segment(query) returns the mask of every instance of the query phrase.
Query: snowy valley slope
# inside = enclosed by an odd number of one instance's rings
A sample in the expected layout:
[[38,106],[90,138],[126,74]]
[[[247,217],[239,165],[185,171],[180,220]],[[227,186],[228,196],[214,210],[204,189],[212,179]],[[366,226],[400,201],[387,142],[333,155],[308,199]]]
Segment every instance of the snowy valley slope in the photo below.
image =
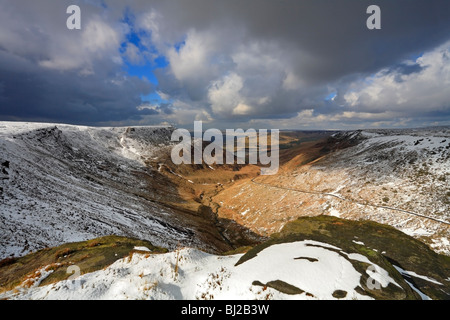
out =
[[49,124],[0,122],[0,259],[11,255],[20,256],[30,251],[71,241],[79,241],[111,234],[138,237],[166,247],[174,247],[178,243],[209,248],[195,236],[195,229],[171,209],[157,202],[159,192],[176,194],[175,188],[156,179],[157,172],[143,163],[170,145],[171,128],[160,127],[104,128]]
[[332,215],[354,220],[367,219],[391,225],[427,243],[439,252],[450,254],[450,128],[432,128],[431,129],[385,130],[368,130],[337,133],[327,141],[317,146],[326,153],[305,165],[301,156],[293,159],[282,167],[277,175],[257,178],[240,182],[216,196],[213,200],[220,205],[219,215],[230,217],[259,234],[270,234],[279,230],[289,221],[301,216]]
[[[337,133],[325,142],[315,145],[316,154],[296,155],[281,167],[276,176],[241,175],[238,180],[232,167],[225,177],[234,179],[224,187],[217,181],[219,168],[202,168],[193,166],[191,174],[202,176],[205,169],[215,192],[196,205],[210,210],[204,215],[172,205],[166,200],[180,201],[180,186],[203,185],[202,180],[189,181],[174,168],[165,172],[159,160],[171,149],[170,134],[174,128],[156,127],[100,128],[54,124],[0,122],[0,292],[0,298],[15,299],[378,299],[450,299],[450,258],[434,251],[449,254],[450,192],[450,129],[354,131]],[[232,249],[215,222],[212,209],[257,233],[270,236],[268,240],[242,254],[214,255]],[[68,281],[68,267],[83,267],[75,282]],[[108,247],[104,240],[93,239],[107,234],[138,239],[122,240],[111,237]],[[145,240],[152,243],[140,245],[132,251],[129,245]],[[69,242],[90,240],[77,245]]]

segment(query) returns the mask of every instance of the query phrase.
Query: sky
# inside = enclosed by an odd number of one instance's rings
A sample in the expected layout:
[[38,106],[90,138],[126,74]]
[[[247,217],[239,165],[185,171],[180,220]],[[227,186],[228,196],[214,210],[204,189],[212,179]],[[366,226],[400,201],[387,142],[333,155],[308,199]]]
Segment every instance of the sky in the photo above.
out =
[[[187,128],[193,127],[193,122],[202,120],[205,128],[327,129],[396,128],[450,125],[450,0],[261,0],[102,0],[0,0],[0,121],[32,121],[100,126],[165,125]],[[78,5],[81,10],[81,30],[69,30],[66,26],[68,5]],[[370,15],[365,11],[373,3],[381,8],[381,29],[369,30],[365,24]]]

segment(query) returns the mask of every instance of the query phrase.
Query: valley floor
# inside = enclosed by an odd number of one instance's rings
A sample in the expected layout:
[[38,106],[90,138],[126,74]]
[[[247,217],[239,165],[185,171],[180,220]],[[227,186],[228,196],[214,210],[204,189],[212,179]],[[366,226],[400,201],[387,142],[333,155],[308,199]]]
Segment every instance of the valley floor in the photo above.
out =
[[[172,127],[96,128],[77,126],[2,122],[0,126],[0,260],[0,268],[31,252],[68,243],[112,235],[142,239],[172,251],[158,254],[137,252],[115,262],[103,270],[87,273],[74,282],[61,281],[48,286],[38,286],[51,274],[52,268],[42,265],[32,286],[18,287],[7,298],[30,299],[142,299],[326,299],[337,298],[354,299],[379,298],[376,294],[365,294],[357,287],[367,275],[352,259],[378,270],[377,281],[388,288],[401,287],[405,296],[428,298],[436,293],[426,294],[414,284],[418,280],[399,283],[399,276],[416,272],[399,265],[385,268],[370,261],[368,256],[345,250],[334,244],[306,239],[271,245],[247,263],[238,264],[244,253],[219,255],[237,249],[244,252],[268,240],[301,217],[336,217],[356,221],[374,221],[391,226],[421,241],[437,253],[450,255],[450,129],[396,130],[372,130],[348,132],[283,132],[280,138],[280,171],[274,176],[259,176],[260,168],[255,165],[174,165],[170,160]],[[439,285],[447,285],[445,277],[439,279]],[[434,277],[422,275],[429,283]],[[292,274],[293,268],[303,272]]]

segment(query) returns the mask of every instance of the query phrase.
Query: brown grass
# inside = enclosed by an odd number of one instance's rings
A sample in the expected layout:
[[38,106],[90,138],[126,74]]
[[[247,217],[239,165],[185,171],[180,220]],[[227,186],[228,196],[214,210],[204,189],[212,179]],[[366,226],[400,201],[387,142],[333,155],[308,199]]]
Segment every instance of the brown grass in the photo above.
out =
[[86,247],[90,248],[102,245],[102,243],[98,240],[94,239],[94,240],[89,241]]
[[70,248],[63,248],[65,249],[58,250],[55,254],[56,259],[68,256],[73,253],[75,252],[75,250]]
[[17,260],[17,258],[13,257],[8,257],[6,258],[5,258],[1,260],[0,261],[0,268],[6,266],[10,265],[16,262]]

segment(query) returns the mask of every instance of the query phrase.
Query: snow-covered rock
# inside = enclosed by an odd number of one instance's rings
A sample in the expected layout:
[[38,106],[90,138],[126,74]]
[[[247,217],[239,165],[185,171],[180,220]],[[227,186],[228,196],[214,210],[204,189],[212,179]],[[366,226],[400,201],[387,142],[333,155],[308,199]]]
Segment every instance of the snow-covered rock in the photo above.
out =
[[[237,264],[242,255],[219,256],[205,253],[196,249],[187,248],[164,254],[145,255],[136,253],[129,257],[119,260],[105,269],[83,275],[74,280],[67,280],[41,287],[24,288],[3,294],[2,298],[17,299],[85,299],[89,300],[112,299],[186,299],[190,300],[201,299],[217,299],[221,300],[240,299],[335,299],[334,292],[339,291],[345,294],[344,299],[373,299],[362,292],[360,285],[362,274],[355,269],[351,261],[363,260],[368,262],[375,271],[370,275],[384,287],[390,285],[402,288],[390,276],[387,271],[356,254],[350,255],[333,246],[316,241],[307,240],[273,245],[259,252],[256,257],[241,263]],[[298,293],[284,293],[282,289],[274,289],[269,283],[283,284],[298,289]]]

